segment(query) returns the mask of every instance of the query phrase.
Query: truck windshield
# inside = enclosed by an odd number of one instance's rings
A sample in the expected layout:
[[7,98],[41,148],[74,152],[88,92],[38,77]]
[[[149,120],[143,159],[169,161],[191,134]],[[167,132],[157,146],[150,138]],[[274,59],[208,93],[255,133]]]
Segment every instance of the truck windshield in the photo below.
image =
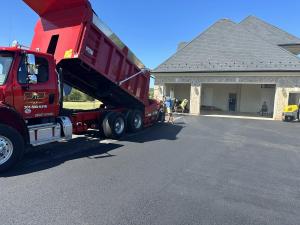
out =
[[13,59],[13,53],[7,52],[0,52],[0,85],[3,85],[6,81]]

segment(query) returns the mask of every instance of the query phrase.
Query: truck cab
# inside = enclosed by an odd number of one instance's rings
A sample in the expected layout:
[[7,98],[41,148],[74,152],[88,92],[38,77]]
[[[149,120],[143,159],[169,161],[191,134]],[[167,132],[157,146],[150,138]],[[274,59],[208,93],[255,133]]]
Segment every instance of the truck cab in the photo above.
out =
[[58,75],[55,70],[54,58],[51,55],[34,52],[17,48],[1,48],[0,53],[0,78],[1,102],[15,110],[28,124],[33,124],[37,121],[45,119],[58,116],[59,112],[60,96]]
[[62,137],[63,127],[69,127],[68,134],[65,131],[64,138],[71,138],[72,132],[72,126],[69,118],[59,117],[61,98],[60,83],[59,76],[55,69],[55,63],[52,55],[22,49],[19,47],[11,48],[0,48],[0,171],[6,169],[16,161],[23,155],[26,145],[31,145],[35,146],[60,140]]

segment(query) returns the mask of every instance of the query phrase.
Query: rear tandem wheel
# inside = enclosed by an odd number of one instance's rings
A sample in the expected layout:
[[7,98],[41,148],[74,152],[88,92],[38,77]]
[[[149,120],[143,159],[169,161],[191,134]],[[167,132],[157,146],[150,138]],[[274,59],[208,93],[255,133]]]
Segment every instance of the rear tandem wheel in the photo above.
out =
[[126,122],[125,118],[123,114],[118,112],[111,112],[113,113],[108,113],[105,117],[102,123],[102,127],[103,133],[104,134],[106,138],[115,139],[120,139],[124,134],[126,130]]

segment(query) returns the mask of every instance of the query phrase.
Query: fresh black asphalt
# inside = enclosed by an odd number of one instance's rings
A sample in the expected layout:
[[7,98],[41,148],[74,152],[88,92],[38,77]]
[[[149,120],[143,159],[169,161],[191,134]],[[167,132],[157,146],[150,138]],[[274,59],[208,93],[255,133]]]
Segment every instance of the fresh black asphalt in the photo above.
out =
[[99,142],[98,136],[93,133],[79,137],[67,143],[61,143],[40,147],[39,151],[28,154],[20,164],[10,172],[0,175],[0,223],[4,225],[95,225],[99,224],[108,225],[197,225],[272,225],[300,225],[300,123],[287,123],[271,121],[264,121],[186,116],[177,120],[175,125],[158,124],[137,134],[131,134],[117,142],[107,140]]

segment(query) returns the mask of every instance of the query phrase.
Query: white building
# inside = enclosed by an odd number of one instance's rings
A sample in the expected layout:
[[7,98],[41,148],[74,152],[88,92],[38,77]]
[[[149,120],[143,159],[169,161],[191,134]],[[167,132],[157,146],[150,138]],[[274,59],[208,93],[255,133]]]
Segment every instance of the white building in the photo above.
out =
[[300,54],[300,39],[251,15],[238,24],[226,19],[221,20],[217,22],[189,43],[180,43],[176,53],[152,71],[156,78],[154,91],[155,97],[161,99],[163,95],[174,97],[178,99],[189,99],[189,105],[190,113],[198,114],[212,110],[223,112],[233,111],[237,113],[244,113],[257,114],[261,109],[265,101],[267,105],[269,114],[275,119],[281,119],[283,109],[290,101],[298,101],[297,95],[300,91],[300,58],[296,55]]

